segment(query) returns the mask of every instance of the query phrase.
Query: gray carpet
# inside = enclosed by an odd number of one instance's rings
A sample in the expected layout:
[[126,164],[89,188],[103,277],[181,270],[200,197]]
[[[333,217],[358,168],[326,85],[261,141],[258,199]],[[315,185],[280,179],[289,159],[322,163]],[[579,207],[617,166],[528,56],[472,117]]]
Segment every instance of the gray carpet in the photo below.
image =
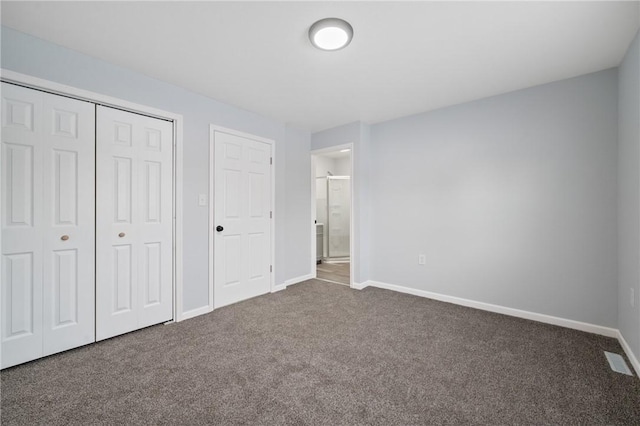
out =
[[353,424],[640,424],[640,379],[611,372],[602,351],[623,352],[614,339],[485,312],[374,288],[359,291],[319,281],[309,281],[275,294],[258,297],[175,325],[160,325],[2,371],[2,424],[311,424],[326,425]]

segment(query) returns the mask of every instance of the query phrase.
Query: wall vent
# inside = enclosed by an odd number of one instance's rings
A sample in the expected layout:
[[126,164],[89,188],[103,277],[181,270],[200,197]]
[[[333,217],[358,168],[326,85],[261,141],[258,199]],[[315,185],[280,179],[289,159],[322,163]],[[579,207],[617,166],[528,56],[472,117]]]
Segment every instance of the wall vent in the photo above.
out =
[[616,372],[632,376],[634,376],[621,355],[605,351],[605,355],[607,359],[612,370]]

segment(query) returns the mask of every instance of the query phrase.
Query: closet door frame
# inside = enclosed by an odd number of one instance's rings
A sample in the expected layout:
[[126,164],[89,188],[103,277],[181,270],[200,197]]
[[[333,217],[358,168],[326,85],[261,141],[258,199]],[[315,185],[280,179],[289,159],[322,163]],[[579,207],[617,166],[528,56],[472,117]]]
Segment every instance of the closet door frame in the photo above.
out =
[[[123,110],[169,121],[173,122],[173,177],[172,181],[173,201],[173,321],[177,322],[212,311],[213,301],[212,294],[209,295],[208,306],[187,312],[183,312],[183,267],[182,263],[183,253],[183,153],[183,119],[182,115],[134,103],[121,99],[85,90],[20,73],[0,68],[0,81],[10,83],[33,89]],[[0,245],[2,242],[2,235],[0,231]]]

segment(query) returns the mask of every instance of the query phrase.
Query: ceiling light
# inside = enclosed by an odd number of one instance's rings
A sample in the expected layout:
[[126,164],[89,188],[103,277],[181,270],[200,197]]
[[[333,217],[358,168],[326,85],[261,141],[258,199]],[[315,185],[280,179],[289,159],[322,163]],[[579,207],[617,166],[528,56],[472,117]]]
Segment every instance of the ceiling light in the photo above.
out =
[[343,149],[338,152],[345,153],[343,152],[348,152],[351,150],[349,149]]
[[314,23],[309,30],[309,38],[312,44],[319,49],[331,51],[341,49],[345,47],[351,42],[353,35],[353,27],[347,22],[338,18],[325,18]]

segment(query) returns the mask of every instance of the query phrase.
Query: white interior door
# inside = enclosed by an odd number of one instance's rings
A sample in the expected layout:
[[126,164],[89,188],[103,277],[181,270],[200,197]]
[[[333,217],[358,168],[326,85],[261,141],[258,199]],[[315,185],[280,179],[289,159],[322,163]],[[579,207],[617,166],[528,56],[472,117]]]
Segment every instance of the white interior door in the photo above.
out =
[[100,340],[172,319],[173,304],[172,255],[172,154],[173,144],[172,123],[107,107],[97,106],[97,192],[96,301],[96,338]]
[[269,292],[271,284],[271,144],[221,131],[214,131],[215,205],[213,229],[209,231],[214,233],[214,307],[220,307]]
[[2,368],[7,367],[94,341],[94,202],[95,112],[92,104],[4,83],[2,90]]

